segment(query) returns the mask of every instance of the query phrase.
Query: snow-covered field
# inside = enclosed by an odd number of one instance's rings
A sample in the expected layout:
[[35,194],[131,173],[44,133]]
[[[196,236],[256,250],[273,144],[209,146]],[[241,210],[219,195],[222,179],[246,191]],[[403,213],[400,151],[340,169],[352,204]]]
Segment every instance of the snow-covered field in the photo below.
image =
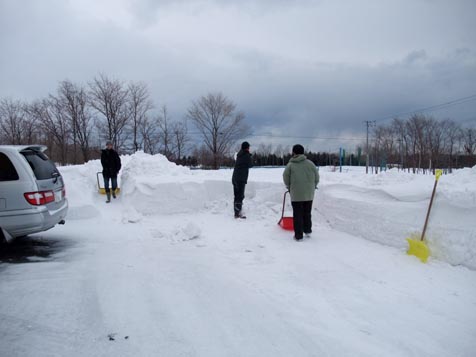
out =
[[190,170],[170,164],[165,158],[138,153],[123,159],[120,197],[108,206],[97,192],[95,173],[101,169],[98,161],[61,169],[66,182],[70,208],[67,224],[13,243],[0,262],[0,356],[474,356],[476,343],[476,168],[461,170],[441,178],[428,232],[429,243],[433,257],[426,265],[405,253],[407,235],[421,231],[434,177],[390,171],[368,176],[359,168],[347,168],[341,173],[321,168],[321,179],[313,213],[314,232],[311,238],[299,243],[292,240],[292,233],[281,230],[276,223],[279,218],[284,190],[281,180],[282,169],[251,169],[245,204],[248,220],[239,222],[232,218],[231,170],[210,171]]

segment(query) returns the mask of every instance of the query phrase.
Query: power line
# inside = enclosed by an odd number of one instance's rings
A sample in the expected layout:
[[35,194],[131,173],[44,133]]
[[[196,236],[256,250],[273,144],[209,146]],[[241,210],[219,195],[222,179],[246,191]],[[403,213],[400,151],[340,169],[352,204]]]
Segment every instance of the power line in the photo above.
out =
[[[413,114],[420,113],[427,111],[434,111],[439,110],[456,105],[462,104],[476,100],[476,94],[452,100],[447,102],[434,105],[410,111],[398,113],[370,121],[363,121],[366,125],[367,131],[366,135],[367,145],[368,149],[368,142],[369,128],[376,125],[377,122],[379,122],[395,118],[400,116],[404,116]],[[364,138],[327,137],[309,136],[276,135],[271,134],[267,133],[257,134],[251,134],[246,137],[260,137],[275,138],[298,139],[324,140],[343,141],[363,141]],[[189,132],[188,135],[203,135],[202,133],[198,132]],[[472,118],[464,121],[470,121],[475,120]],[[368,157],[367,159],[367,165],[368,163]]]
[[353,140],[360,141],[364,139],[362,138],[352,138],[332,137],[326,137],[306,136],[293,136],[283,135],[263,134],[251,134],[250,137],[263,137],[282,138],[286,138],[303,139],[324,140],[336,140],[349,141]]
[[457,99],[451,101],[430,106],[405,112],[398,113],[377,119],[376,121],[383,121],[395,118],[397,117],[420,113],[427,111],[431,111],[440,110],[451,106],[463,104],[469,102],[476,100],[476,94],[474,94],[469,96]]
[[[360,137],[355,138],[329,137],[307,136],[303,136],[281,135],[277,135],[265,133],[261,134],[250,134],[245,137],[260,137],[279,138],[300,139],[324,140],[331,140],[352,141],[361,141],[365,139],[363,138],[358,138]],[[196,132],[191,132],[190,135],[202,135],[202,133]]]
[[468,118],[463,120],[459,120],[460,123],[465,123],[467,122],[476,121],[476,117],[470,117],[472,118]]

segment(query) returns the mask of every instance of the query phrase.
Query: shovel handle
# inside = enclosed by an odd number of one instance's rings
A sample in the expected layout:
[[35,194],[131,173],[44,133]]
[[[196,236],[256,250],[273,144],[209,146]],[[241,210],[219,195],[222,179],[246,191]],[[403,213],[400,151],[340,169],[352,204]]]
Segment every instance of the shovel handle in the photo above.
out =
[[420,241],[423,241],[425,236],[429,219],[430,214],[436,191],[436,189],[439,179],[440,178],[442,174],[442,170],[436,170],[435,175],[435,180],[431,197],[430,202],[425,220],[425,222]]
[[100,182],[100,175],[102,175],[102,172],[97,172],[97,179],[98,189],[101,189]]
[[290,191],[286,191],[284,194],[283,198],[282,213],[280,221],[279,220],[278,224],[283,220],[285,207],[286,197],[286,196],[289,192]]

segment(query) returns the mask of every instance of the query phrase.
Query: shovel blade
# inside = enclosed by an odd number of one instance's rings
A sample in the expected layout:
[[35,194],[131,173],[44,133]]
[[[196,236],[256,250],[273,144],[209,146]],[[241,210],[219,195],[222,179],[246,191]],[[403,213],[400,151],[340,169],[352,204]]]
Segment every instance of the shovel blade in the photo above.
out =
[[426,263],[430,254],[430,252],[426,242],[422,241],[418,239],[407,238],[409,245],[407,252],[408,255],[413,255],[420,259],[421,262]]
[[[99,188],[98,192],[103,195],[107,194],[106,193],[106,192],[105,188]],[[117,196],[120,192],[120,188],[117,188],[115,192],[115,193]],[[113,190],[111,188],[111,194]]]
[[294,230],[293,217],[282,217],[278,224],[285,230],[293,231]]

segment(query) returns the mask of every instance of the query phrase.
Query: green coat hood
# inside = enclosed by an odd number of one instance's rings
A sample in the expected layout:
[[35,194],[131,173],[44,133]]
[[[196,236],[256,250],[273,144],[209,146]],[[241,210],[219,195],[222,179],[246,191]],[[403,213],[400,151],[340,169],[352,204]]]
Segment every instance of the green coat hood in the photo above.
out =
[[292,157],[291,156],[290,162],[299,162],[307,160],[307,157],[305,155],[301,154],[300,155],[296,155]]

